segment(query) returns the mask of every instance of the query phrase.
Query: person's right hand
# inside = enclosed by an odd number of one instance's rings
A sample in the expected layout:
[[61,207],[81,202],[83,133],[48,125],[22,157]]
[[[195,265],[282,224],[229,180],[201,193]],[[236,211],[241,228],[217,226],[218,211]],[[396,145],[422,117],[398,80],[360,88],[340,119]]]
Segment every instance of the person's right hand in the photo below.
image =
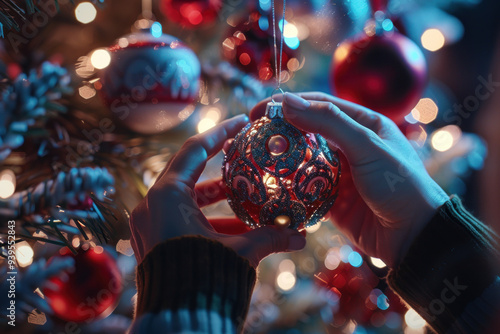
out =
[[[284,115],[287,121],[302,130],[322,135],[334,150],[339,147],[342,166],[338,198],[330,212],[334,222],[343,233],[356,245],[368,255],[380,258],[391,267],[396,266],[408,250],[411,243],[438,210],[449,198],[428,174],[422,162],[413,148],[395,124],[385,116],[353,103],[322,93],[304,93],[297,95],[286,93],[283,102]],[[268,100],[264,100],[251,111],[250,117],[252,121],[263,116]]]

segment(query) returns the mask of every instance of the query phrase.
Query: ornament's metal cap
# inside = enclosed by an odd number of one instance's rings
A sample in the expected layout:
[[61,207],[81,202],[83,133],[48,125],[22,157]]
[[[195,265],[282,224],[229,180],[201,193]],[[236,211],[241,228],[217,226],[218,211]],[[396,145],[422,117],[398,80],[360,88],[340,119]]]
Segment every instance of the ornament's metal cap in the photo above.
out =
[[282,103],[280,102],[275,102],[273,101],[268,103],[266,109],[266,114],[265,112],[266,117],[270,119],[283,118],[283,112]]

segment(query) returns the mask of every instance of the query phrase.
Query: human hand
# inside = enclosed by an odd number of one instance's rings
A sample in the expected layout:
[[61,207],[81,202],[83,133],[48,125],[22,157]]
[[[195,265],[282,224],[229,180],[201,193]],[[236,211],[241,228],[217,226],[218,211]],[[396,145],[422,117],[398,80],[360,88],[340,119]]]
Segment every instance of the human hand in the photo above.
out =
[[[350,240],[368,255],[380,258],[390,266],[396,266],[408,250],[412,242],[436,212],[449,198],[428,174],[422,162],[413,148],[395,124],[385,116],[353,103],[322,93],[300,93],[300,97],[286,92],[283,102],[284,115],[286,120],[302,130],[322,135],[333,149],[339,148],[342,167],[338,198],[330,211],[334,223]],[[264,115],[266,103],[270,100],[264,100],[251,111],[250,117],[252,121]]]
[[298,232],[288,229],[283,229],[273,226],[265,227],[234,235],[223,234],[216,231],[201,211],[200,207],[211,204],[226,198],[221,178],[196,184],[208,160],[221,150],[226,140],[235,136],[248,121],[248,116],[242,115],[225,121],[204,133],[193,136],[186,141],[179,151],[169,162],[145,197],[132,213],[130,220],[130,228],[132,233],[131,242],[138,263],[141,263],[143,258],[156,244],[171,238],[188,235],[199,235],[216,240],[233,249],[241,256],[247,258],[252,266],[256,267],[263,258],[272,253],[296,250],[302,249],[305,245],[305,238]]

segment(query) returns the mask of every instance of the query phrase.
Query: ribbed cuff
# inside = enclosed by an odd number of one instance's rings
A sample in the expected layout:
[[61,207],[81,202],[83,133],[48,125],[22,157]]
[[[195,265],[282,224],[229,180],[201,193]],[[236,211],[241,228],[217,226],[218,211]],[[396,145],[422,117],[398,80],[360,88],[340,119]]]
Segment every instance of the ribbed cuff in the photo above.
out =
[[421,315],[434,330],[440,333],[446,332],[460,316],[467,305],[481,295],[483,291],[493,283],[498,273],[498,257],[496,249],[496,236],[492,230],[480,222],[464,209],[458,197],[453,197],[441,207],[433,218],[413,243],[405,257],[398,267],[390,271],[388,278],[389,285],[413,308]]
[[138,296],[136,312],[137,318],[147,313],[156,314],[167,309],[173,312],[183,309],[195,311],[206,310],[211,313],[216,312],[220,314],[222,319],[230,318],[235,326],[239,328],[246,315],[256,277],[255,269],[251,266],[247,260],[241,257],[233,250],[216,241],[199,236],[186,236],[178,238],[170,239],[155,246],[145,257],[137,269],[137,284]]

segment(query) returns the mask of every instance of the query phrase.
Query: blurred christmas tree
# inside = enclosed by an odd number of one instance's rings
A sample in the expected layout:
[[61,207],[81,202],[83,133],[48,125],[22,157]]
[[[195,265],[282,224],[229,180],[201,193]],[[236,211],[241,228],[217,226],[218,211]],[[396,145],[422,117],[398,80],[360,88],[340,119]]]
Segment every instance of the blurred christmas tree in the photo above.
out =
[[[121,272],[109,272],[109,279],[121,278],[114,313],[100,311],[90,318],[73,318],[85,333],[123,333],[130,324],[133,313],[131,302],[135,295],[134,270],[136,264],[129,240],[128,215],[178,148],[190,135],[205,131],[227,117],[246,112],[273,90],[275,69],[272,42],[271,0],[180,1],[168,0],[70,2],[66,0],[14,1],[0,0],[0,26],[3,38],[0,42],[0,234],[2,312],[8,309],[6,272],[17,272],[18,319],[15,332],[30,333],[58,332],[68,324],[44,293],[73,267],[90,278],[103,262]],[[446,191],[464,196],[470,176],[482,168],[487,149],[478,135],[463,132],[470,113],[479,109],[473,98],[460,100],[445,83],[435,64],[441,60],[438,55],[464,36],[464,24],[449,13],[479,7],[485,12],[499,6],[472,1],[367,1],[289,0],[285,23],[279,26],[285,42],[282,77],[289,91],[330,91],[328,72],[335,54],[344,52],[338,43],[357,36],[397,31],[420,47],[428,63],[428,84],[415,92],[416,99],[397,121],[435,178]],[[308,245],[303,252],[272,257],[263,262],[246,326],[248,333],[314,333],[423,332],[424,322],[411,310],[407,311],[382,280],[388,268],[380,260],[362,256],[345,241],[328,221],[308,228]],[[220,177],[220,155],[208,163],[204,177]],[[206,209],[208,215],[232,215],[227,203],[219,203]],[[102,259],[90,266],[80,254],[91,251],[102,255]],[[62,252],[66,257],[44,262],[47,258]],[[76,293],[65,302],[79,301]],[[462,113],[452,108],[462,104]]]

